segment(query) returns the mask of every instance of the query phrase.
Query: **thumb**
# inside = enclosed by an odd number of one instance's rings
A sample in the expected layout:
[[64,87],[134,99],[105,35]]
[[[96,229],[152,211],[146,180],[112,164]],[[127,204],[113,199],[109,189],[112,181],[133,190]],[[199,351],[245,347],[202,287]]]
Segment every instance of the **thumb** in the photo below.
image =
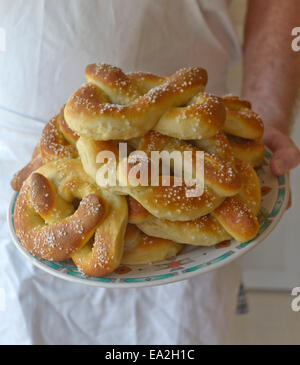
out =
[[291,169],[297,166],[300,162],[300,152],[290,137],[286,134],[279,130],[275,128],[266,128],[263,138],[264,143],[272,150],[273,154],[271,161],[271,169],[274,174],[278,176],[283,174],[287,172]]
[[282,175],[297,166],[300,162],[300,152],[288,136],[283,135],[283,138],[288,139],[284,142],[284,146],[279,148],[274,151],[271,161],[271,169],[274,174],[278,176]]

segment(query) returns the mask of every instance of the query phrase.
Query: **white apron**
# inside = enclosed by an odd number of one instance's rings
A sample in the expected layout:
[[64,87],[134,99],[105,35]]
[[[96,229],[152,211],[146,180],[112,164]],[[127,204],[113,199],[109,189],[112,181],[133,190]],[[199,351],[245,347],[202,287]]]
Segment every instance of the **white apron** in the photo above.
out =
[[240,56],[240,49],[228,15],[227,2],[222,0],[71,0],[20,0],[16,1],[0,0],[0,26],[6,33],[6,51],[0,53],[0,290],[0,344],[175,344],[226,343],[229,337],[240,277],[238,265],[234,263],[217,271],[177,283],[159,287],[125,290],[93,288],[73,284],[53,277],[28,263],[19,253],[10,240],[5,217],[11,191],[9,181],[14,172],[27,162],[40,135],[44,123],[57,113],[70,94],[84,82],[84,68],[87,63],[104,62],[120,66],[125,71],[143,70],[159,74],[171,73],[184,66],[199,65],[207,69],[209,78],[208,90],[221,94],[225,92],[226,73],[231,62]]

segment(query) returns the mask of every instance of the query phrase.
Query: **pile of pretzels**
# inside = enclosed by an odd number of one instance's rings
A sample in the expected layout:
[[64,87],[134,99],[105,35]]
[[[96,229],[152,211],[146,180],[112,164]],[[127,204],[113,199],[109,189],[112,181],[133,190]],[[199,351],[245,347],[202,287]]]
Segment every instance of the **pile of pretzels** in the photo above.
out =
[[[184,68],[168,76],[159,76],[141,72],[126,74],[120,69],[106,64],[91,64],[86,67],[85,74],[88,81],[72,94],[63,109],[47,123],[30,162],[12,178],[11,184],[14,190],[19,191],[14,212],[14,222],[16,233],[22,245],[33,254],[47,260],[60,261],[71,259],[83,273],[89,276],[102,276],[112,273],[120,264],[131,265],[142,265],[167,259],[176,255],[187,245],[202,246],[211,246],[233,238],[242,243],[255,237],[259,229],[257,217],[260,207],[260,185],[255,169],[262,164],[264,156],[264,146],[261,140],[263,129],[262,120],[252,110],[249,102],[233,96],[220,97],[205,92],[207,74],[204,69],[197,67]],[[143,151],[151,163],[151,151],[181,152],[191,151],[191,170],[195,169],[194,157],[198,151],[202,151],[204,158],[204,191],[200,196],[187,196],[187,186],[175,184],[175,177],[171,172],[169,178],[170,184],[166,186],[161,175],[157,185],[133,184],[127,179],[128,169],[124,169],[124,161],[117,160],[118,168],[118,179],[128,183],[111,186],[98,186],[97,181],[97,172],[105,162],[96,160],[100,151],[111,151],[118,157],[120,142],[127,143],[128,152]]]

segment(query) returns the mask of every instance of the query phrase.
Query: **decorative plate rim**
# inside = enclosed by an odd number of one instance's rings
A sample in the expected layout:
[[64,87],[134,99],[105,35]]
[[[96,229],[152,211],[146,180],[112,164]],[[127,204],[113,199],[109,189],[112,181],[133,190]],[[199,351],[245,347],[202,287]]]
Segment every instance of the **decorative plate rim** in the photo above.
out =
[[[225,253],[208,261],[208,262],[199,264],[184,270],[178,275],[173,273],[157,275],[155,274],[143,277],[130,278],[115,282],[109,277],[96,278],[90,277],[76,277],[66,272],[62,272],[55,269],[42,262],[35,256],[25,249],[20,243],[14,229],[13,217],[14,207],[18,192],[14,192],[11,198],[7,214],[7,219],[12,240],[19,251],[37,267],[48,273],[57,277],[74,283],[87,285],[96,287],[111,288],[132,288],[147,287],[173,283],[191,278],[219,268],[230,263],[251,250],[266,238],[277,225],[286,209],[288,203],[290,191],[289,188],[289,174],[287,174],[277,177],[279,187],[278,189],[276,201],[274,201],[273,209],[279,201],[279,210],[273,218],[270,224],[252,240],[241,244],[235,248],[244,248],[239,253],[229,250]],[[272,153],[266,147],[265,152],[265,158],[269,159]],[[278,199],[279,194],[284,188],[284,197],[282,201]]]

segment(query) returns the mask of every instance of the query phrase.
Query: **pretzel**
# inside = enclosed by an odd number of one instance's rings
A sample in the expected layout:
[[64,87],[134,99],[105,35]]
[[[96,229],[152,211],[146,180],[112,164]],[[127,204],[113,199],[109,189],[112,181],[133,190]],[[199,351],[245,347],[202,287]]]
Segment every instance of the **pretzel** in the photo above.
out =
[[[71,257],[81,271],[88,275],[99,276],[112,272],[120,263],[123,251],[125,229],[127,224],[127,206],[125,198],[102,191],[94,185],[93,180],[83,172],[80,160],[60,160],[46,164],[30,175],[23,185],[17,198],[14,215],[14,222],[17,236],[24,247],[29,251],[38,256],[48,260],[61,261]],[[72,204],[81,200],[77,210]]]
[[11,181],[11,186],[15,191],[19,191],[21,188],[23,183],[31,173],[43,165],[48,162],[66,158],[76,158],[78,155],[75,145],[78,137],[68,126],[65,121],[63,115],[63,107],[61,112],[53,117],[44,127],[41,138],[35,149],[30,162],[24,167],[16,173]]
[[241,177],[243,186],[239,193],[233,197],[226,198],[220,206],[212,211],[211,214],[189,221],[172,221],[165,219],[159,219],[153,215],[135,200],[130,197],[128,200],[129,208],[129,222],[137,225],[146,234],[192,245],[210,246],[233,237],[241,242],[246,242],[256,235],[259,227],[256,216],[259,210],[260,204],[260,188],[258,179],[254,169],[249,165],[241,161],[237,161],[236,164]]
[[125,236],[125,240],[124,253],[120,264],[131,265],[139,265],[148,264],[168,259],[177,255],[181,251],[184,246],[178,243],[168,240],[160,238],[154,237],[149,236],[140,231],[137,227],[131,224],[128,224]]
[[[207,81],[206,71],[198,67],[192,67],[180,70],[169,76],[163,77],[156,81],[158,85],[144,94],[140,92],[142,88],[140,85],[147,76],[143,75],[137,83],[137,76],[130,78],[118,68],[103,64],[91,64],[86,67],[85,73],[88,83],[82,86],[69,98],[64,111],[65,118],[70,128],[81,136],[85,136],[97,140],[103,140],[120,139],[125,140],[136,137],[140,137],[153,128],[162,116],[172,108],[183,105],[197,93],[204,89]],[[150,79],[154,76],[149,74]]]
[[159,219],[149,213],[144,207],[131,197],[128,197],[129,218],[128,216],[129,223],[134,224],[142,231],[148,235],[166,239],[176,242],[181,243],[199,246],[210,246],[222,241],[227,240],[232,238],[222,227],[215,218],[210,215],[203,216],[194,220],[186,221],[172,221],[165,219]]

